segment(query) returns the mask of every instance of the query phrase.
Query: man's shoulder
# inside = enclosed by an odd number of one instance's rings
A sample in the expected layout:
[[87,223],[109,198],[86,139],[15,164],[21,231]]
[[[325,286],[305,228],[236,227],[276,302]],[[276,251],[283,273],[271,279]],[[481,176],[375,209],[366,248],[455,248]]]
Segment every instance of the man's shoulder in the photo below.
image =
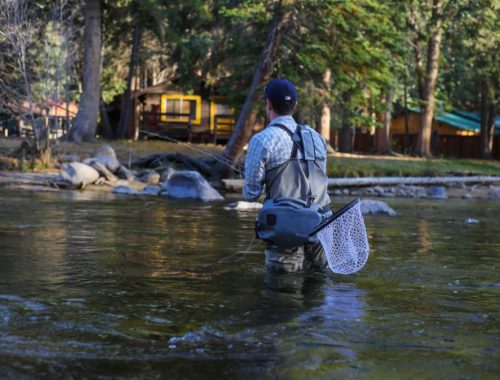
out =
[[268,126],[261,131],[257,133],[252,136],[251,141],[259,142],[263,142],[271,140],[276,138],[280,138],[281,134],[281,132],[279,128],[275,128],[271,126]]

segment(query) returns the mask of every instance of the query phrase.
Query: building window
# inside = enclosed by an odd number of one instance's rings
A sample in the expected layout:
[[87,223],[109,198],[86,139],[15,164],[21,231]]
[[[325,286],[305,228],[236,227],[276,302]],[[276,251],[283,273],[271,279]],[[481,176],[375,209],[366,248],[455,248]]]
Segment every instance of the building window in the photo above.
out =
[[196,95],[168,94],[163,94],[161,97],[161,122],[170,122],[187,123],[190,119],[192,124],[200,125],[201,121],[201,97]]
[[234,109],[230,107],[226,102],[226,98],[217,96],[211,97],[210,108],[210,132],[214,133],[216,126],[218,132],[232,132],[235,124]]

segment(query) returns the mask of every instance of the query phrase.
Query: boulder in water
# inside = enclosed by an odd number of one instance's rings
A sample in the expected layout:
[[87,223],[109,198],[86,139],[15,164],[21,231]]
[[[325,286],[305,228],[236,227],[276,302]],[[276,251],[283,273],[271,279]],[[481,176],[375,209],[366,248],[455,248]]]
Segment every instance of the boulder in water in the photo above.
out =
[[175,169],[170,166],[168,166],[161,174],[160,178],[160,182],[167,182],[170,178],[175,172]]
[[108,181],[112,182],[116,182],[117,179],[114,174],[109,171],[105,165],[100,162],[96,160],[96,161],[91,162],[90,165],[91,166],[98,171],[100,175],[106,179]]
[[232,210],[241,211],[256,210],[261,209],[263,205],[261,203],[257,202],[238,201],[229,204],[223,207],[224,210]]
[[159,195],[161,191],[161,187],[157,185],[146,185],[140,194],[143,195],[150,195],[155,196]]
[[128,186],[118,186],[114,188],[113,189],[113,193],[117,194],[134,195],[138,194],[138,192],[134,189]]
[[443,186],[429,186],[426,191],[427,193],[427,198],[432,199],[446,199],[448,198],[446,190],[447,189]]
[[108,157],[104,156],[106,157],[94,157],[85,159],[83,162],[88,165],[92,165],[93,162],[98,162],[105,166],[111,173],[116,173],[120,166],[120,163],[116,158],[112,157]]
[[162,188],[170,197],[188,199],[198,199],[204,201],[224,200],[223,196],[212,187],[201,174],[196,171],[177,171],[172,174],[169,180],[163,184]]
[[117,169],[116,173],[119,178],[131,181],[135,180],[135,177],[133,173],[129,169],[122,165]]
[[117,158],[116,154],[114,150],[110,145],[104,144],[95,151],[94,157],[106,157]]
[[77,162],[73,162],[71,163],[67,163],[62,165],[63,172],[62,174],[63,180],[70,183],[74,186],[78,188],[82,188],[97,181],[99,179],[100,175],[98,171],[92,167],[86,164]]
[[362,200],[360,203],[361,212],[365,215],[368,214],[386,214],[390,216],[394,216],[397,215],[396,211],[393,209],[386,203],[382,201],[374,200]]
[[476,224],[480,222],[478,219],[472,218],[467,218],[465,221],[465,223],[470,224]]
[[489,193],[488,191],[488,196],[493,199],[500,199],[500,187],[491,186],[490,189]]
[[148,184],[154,185],[158,184],[160,180],[160,176],[156,171],[152,170],[148,170],[140,174],[137,179],[141,182]]

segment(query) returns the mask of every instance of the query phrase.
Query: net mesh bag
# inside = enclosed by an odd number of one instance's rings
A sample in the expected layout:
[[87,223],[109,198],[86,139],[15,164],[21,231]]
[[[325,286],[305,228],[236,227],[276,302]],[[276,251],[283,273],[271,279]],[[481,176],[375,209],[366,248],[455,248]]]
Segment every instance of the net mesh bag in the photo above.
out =
[[350,274],[358,271],[366,264],[369,254],[369,245],[365,226],[359,202],[353,205],[353,206],[342,212],[340,216],[334,217],[333,221],[316,233],[321,243],[326,255],[330,269],[335,273],[342,274]]

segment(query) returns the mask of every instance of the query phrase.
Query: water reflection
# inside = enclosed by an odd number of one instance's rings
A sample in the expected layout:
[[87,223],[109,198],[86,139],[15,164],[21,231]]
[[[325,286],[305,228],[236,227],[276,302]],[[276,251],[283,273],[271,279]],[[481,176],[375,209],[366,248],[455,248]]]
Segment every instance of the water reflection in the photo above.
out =
[[[365,218],[373,251],[366,267],[359,275],[345,276],[308,272],[282,275],[265,272],[262,246],[257,245],[238,263],[221,263],[221,259],[245,249],[252,238],[255,213],[222,212],[221,205],[171,201],[163,198],[145,199],[65,192],[56,194],[0,193],[0,359],[0,377],[49,376],[62,373],[78,378],[84,368],[89,377],[109,376],[187,378],[195,372],[202,377],[268,378],[353,377],[385,378],[394,370],[396,375],[410,373],[418,377],[491,377],[496,374],[498,302],[498,276],[494,269],[500,253],[500,230],[496,203],[439,202],[390,200],[400,216],[394,218],[375,216]],[[469,216],[481,221],[473,226],[463,222]]]
[[287,359],[280,362],[275,372],[284,378],[307,378],[317,373],[322,373],[325,363],[334,363],[336,366],[355,362],[359,359],[357,346],[361,345],[369,339],[366,329],[365,317],[367,305],[365,297],[366,292],[353,283],[338,283],[331,279],[324,278],[320,281],[315,281],[313,286],[309,288],[312,292],[304,299],[308,299],[309,308],[302,310],[293,320],[289,321],[285,336],[283,333],[275,343],[280,356]]
[[429,233],[427,220],[423,219],[419,219],[417,223],[418,238],[419,246],[418,253],[425,255],[428,253],[431,246],[430,236]]

